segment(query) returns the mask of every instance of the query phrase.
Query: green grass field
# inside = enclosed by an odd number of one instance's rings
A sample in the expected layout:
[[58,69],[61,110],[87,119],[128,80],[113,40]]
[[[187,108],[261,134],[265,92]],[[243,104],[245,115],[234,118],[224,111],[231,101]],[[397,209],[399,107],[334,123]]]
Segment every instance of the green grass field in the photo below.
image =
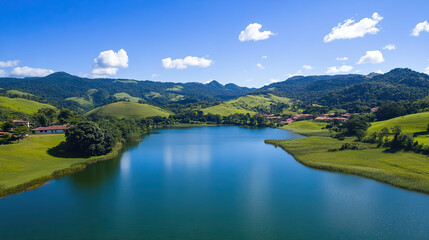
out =
[[96,89],[89,89],[86,93],[86,95],[85,96],[77,97],[71,97],[64,99],[68,101],[73,101],[77,103],[81,106],[87,109],[90,109],[94,107],[94,105],[92,95],[93,94],[99,90]]
[[17,90],[7,90],[6,93],[10,95],[17,95],[21,97],[30,96],[35,96],[32,94],[28,93]]
[[52,105],[40,103],[38,102],[20,98],[11,98],[0,96],[0,106],[7,108],[13,111],[20,112],[27,114],[33,114],[42,108],[56,108],[52,106]]
[[[292,105],[292,101],[290,99],[283,97],[279,97],[272,94],[268,94],[264,95],[248,95],[240,97],[236,99],[232,100],[210,107],[201,110],[206,114],[209,113],[225,116],[237,113],[245,114],[248,113],[252,115],[256,114],[258,111],[258,109],[270,109],[270,104],[282,103],[286,103]],[[284,114],[293,114],[295,113],[286,108]]]
[[327,129],[322,129],[328,124],[323,122],[318,122],[303,120],[305,121],[299,121],[283,126],[282,129],[290,130],[294,132],[295,133],[308,136],[308,135],[315,136],[329,136],[329,130]]
[[127,100],[131,102],[138,103],[141,99],[137,97],[134,97],[126,93],[122,92],[121,93],[117,93],[113,95],[117,100]]
[[327,151],[330,149],[337,149],[347,142],[353,142],[349,139],[341,141],[328,137],[307,137],[309,138],[278,140],[266,140],[267,143],[279,146],[294,156],[295,159],[308,167],[337,172],[356,175],[368,178],[399,187],[415,191],[429,193],[429,157],[411,152],[403,152],[403,151],[392,153],[387,152],[382,148],[378,148],[374,145],[363,143],[356,143],[365,149],[359,150]]
[[427,133],[427,129],[429,122],[429,112],[424,112],[422,113],[412,114],[399,117],[383,121],[377,122],[372,123],[370,128],[368,130],[369,133],[374,132],[380,132],[384,127],[391,128],[395,126],[400,126],[404,133],[413,133],[415,140],[419,141],[419,142],[424,144],[429,145],[429,133]]
[[171,114],[169,111],[162,109],[158,107],[147,104],[142,104],[130,102],[115,102],[95,109],[87,113],[87,115],[96,115],[106,117],[112,117],[120,119],[125,118],[134,118],[139,119],[143,118],[156,116],[167,117]]
[[70,157],[56,157],[48,153],[49,150],[57,146],[66,139],[63,134],[56,134],[54,135],[33,135],[19,143],[6,145],[0,145],[0,196],[4,195],[10,190],[16,188],[13,192],[25,190],[27,188],[44,182],[52,178],[55,172],[61,171],[77,165],[87,163],[108,159],[116,156],[118,148],[114,151],[104,156],[86,158]]

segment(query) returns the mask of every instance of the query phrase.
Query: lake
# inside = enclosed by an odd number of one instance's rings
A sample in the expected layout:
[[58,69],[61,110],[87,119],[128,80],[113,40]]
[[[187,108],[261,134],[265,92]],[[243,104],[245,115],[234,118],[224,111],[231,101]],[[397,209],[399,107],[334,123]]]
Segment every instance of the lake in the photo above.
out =
[[277,129],[248,129],[236,127],[198,127],[192,128],[160,130],[144,138],[142,142],[127,147],[121,157],[92,165],[82,171],[61,179],[51,181],[38,189],[0,199],[0,239],[267,239],[409,239],[429,239],[429,195],[406,191],[363,178],[311,169],[296,162],[293,157],[281,149],[264,143],[264,139],[280,139],[301,137],[288,131]]

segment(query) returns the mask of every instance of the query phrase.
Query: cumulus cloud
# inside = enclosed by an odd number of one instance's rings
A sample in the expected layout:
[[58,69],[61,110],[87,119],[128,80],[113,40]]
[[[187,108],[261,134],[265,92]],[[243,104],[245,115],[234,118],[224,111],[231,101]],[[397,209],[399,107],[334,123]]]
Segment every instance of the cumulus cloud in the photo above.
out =
[[179,69],[185,69],[189,66],[192,66],[205,68],[210,66],[213,62],[213,60],[204,58],[204,57],[201,58],[192,56],[188,56],[183,59],[177,59],[171,60],[173,59],[169,58],[162,59],[162,66],[167,69],[170,69],[174,68]]
[[272,83],[276,83],[281,81],[281,80],[273,78],[271,78],[270,81]]
[[265,31],[261,32],[260,30],[262,27],[262,25],[257,23],[252,23],[247,26],[245,30],[240,32],[239,36],[239,40],[242,42],[247,41],[256,41],[268,39],[270,36],[274,36],[276,34],[270,31]]
[[112,51],[114,50],[109,50],[101,52],[98,57],[94,59],[92,74],[101,76],[106,75],[115,75],[121,67],[122,68],[127,68],[128,66],[128,56],[125,50],[121,49],[117,52]]
[[420,33],[426,31],[424,32],[429,32],[429,25],[428,21],[423,21],[425,22],[421,22],[417,24],[416,25],[412,31],[411,34],[411,36],[415,36],[416,37],[420,35]]
[[385,73],[381,70],[377,70],[378,71],[374,71],[376,72],[374,73],[383,74]]
[[4,77],[8,75],[7,74],[6,71],[5,71],[1,69],[0,70],[0,77]]
[[331,73],[335,74],[340,73],[345,73],[349,72],[353,70],[353,66],[345,65],[343,65],[339,67],[335,66],[329,67],[328,68],[326,73],[331,74]]
[[265,68],[262,64],[258,63],[255,65],[260,69],[265,69]]
[[372,13],[372,18],[364,18],[357,22],[352,19],[348,19],[334,27],[333,27],[331,32],[324,37],[324,42],[330,42],[339,39],[351,39],[360,37],[364,37],[367,34],[375,34],[379,32],[379,30],[376,26],[383,18],[376,12]]
[[390,50],[388,51],[392,50],[395,50],[396,48],[395,44],[389,44],[383,47],[384,50]]
[[336,60],[339,61],[347,61],[348,59],[348,57],[337,57]]
[[261,59],[265,59],[264,60],[268,58],[267,56],[262,56]]
[[425,73],[428,74],[429,74],[429,66],[425,68]]
[[25,66],[23,67],[17,67],[13,69],[10,73],[10,75],[20,77],[41,77],[46,76],[50,74],[54,73],[54,71],[50,69],[35,68],[27,67],[29,66]]
[[296,76],[302,75],[302,70],[298,70],[295,74],[290,74],[290,73],[286,76],[289,78]]
[[378,64],[384,62],[384,58],[381,52],[377,50],[373,51],[367,51],[365,55],[361,57],[357,64]]
[[10,60],[8,61],[0,61],[0,67],[3,68],[10,67],[14,67],[18,65],[19,64],[19,60]]
[[305,70],[312,70],[312,66],[308,65],[304,65],[301,67]]

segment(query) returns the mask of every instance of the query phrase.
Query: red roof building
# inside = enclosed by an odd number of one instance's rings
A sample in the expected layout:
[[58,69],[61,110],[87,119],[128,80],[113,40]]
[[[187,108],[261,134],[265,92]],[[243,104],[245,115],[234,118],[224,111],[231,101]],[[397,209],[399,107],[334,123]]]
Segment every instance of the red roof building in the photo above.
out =
[[54,126],[42,127],[35,128],[31,130],[32,134],[49,134],[64,133],[65,131],[68,127],[67,125],[52,125]]

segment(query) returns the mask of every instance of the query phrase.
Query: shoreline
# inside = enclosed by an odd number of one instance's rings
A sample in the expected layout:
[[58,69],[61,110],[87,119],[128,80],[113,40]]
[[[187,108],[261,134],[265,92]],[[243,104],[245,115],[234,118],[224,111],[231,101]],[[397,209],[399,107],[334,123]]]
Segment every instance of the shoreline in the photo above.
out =
[[[61,178],[83,170],[88,166],[94,164],[98,162],[110,160],[118,156],[127,144],[125,143],[117,143],[112,151],[105,155],[97,156],[85,161],[74,163],[68,167],[61,169],[53,171],[51,174],[38,177],[26,182],[7,188],[2,188],[0,184],[0,199],[7,197],[10,195],[17,194],[35,189],[42,186],[52,180]],[[142,134],[142,138],[137,141],[131,141],[134,142],[140,142],[143,140],[143,136],[157,133],[156,130],[165,129],[176,129],[194,127],[222,126],[221,125],[211,124],[179,124],[176,126],[172,125],[172,126],[151,129],[148,133]]]
[[[275,148],[279,147],[292,156],[294,160],[303,165],[312,169],[325,171],[342,174],[352,175],[376,181],[393,187],[412,192],[428,195],[429,193],[429,183],[424,183],[424,179],[419,179],[414,176],[404,174],[402,175],[389,173],[388,170],[380,168],[378,169],[371,166],[344,165],[328,162],[324,162],[315,160],[310,157],[306,157],[299,153],[299,150],[294,151],[292,148],[297,145],[287,147],[287,143],[283,142],[284,141],[292,142],[297,139],[267,139],[263,141],[267,144],[272,144]],[[315,136],[310,134],[306,134],[304,139],[309,138],[313,139],[320,138],[320,136]],[[297,134],[304,135],[298,132],[301,132],[282,128]],[[338,150],[337,152],[330,152],[330,154],[339,154]],[[357,151],[351,153],[357,153],[364,150],[356,150]],[[307,152],[313,151],[312,149],[308,148]],[[383,150],[375,148],[381,152]],[[377,161],[377,158],[372,160]],[[327,136],[322,138],[328,138]],[[340,141],[339,143],[344,143]]]
[[1,189],[0,187],[0,199],[1,199],[13,194],[16,194],[32,190],[42,186],[51,180],[61,178],[67,176],[76,172],[84,170],[88,165],[94,164],[98,162],[110,160],[118,156],[123,148],[124,144],[118,142],[112,151],[105,155],[95,157],[87,161],[83,161],[75,163],[67,167],[53,172],[49,175],[42,176],[23,183],[9,188]]

